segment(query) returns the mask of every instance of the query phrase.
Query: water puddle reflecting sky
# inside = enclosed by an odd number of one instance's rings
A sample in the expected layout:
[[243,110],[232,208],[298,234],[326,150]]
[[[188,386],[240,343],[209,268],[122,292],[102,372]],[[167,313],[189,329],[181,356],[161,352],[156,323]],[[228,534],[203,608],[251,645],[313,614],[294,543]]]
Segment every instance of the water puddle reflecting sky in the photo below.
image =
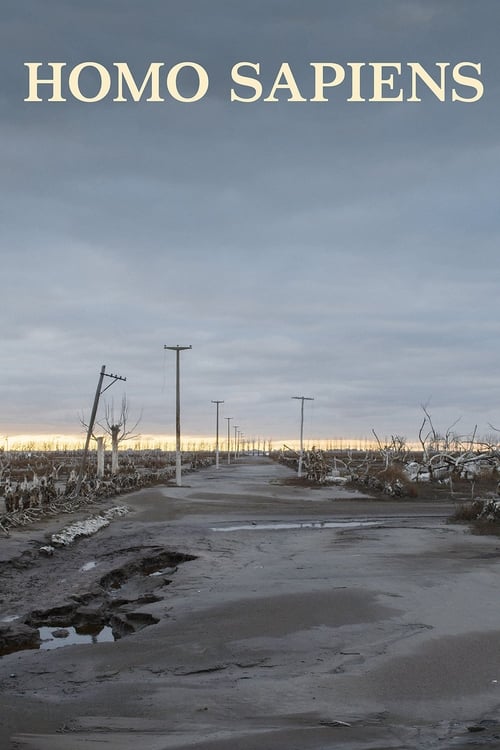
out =
[[80,572],[85,572],[91,570],[97,566],[97,562],[95,561],[90,561],[86,563],[80,568]]
[[0,617],[0,622],[5,623],[13,622],[21,617],[19,616],[21,615],[8,615],[1,618]]
[[364,527],[377,525],[380,522],[374,521],[306,521],[302,522],[256,522],[230,526],[212,527],[211,531],[221,532],[247,530],[284,530],[333,528],[340,529]]
[[[67,646],[79,644],[89,644],[105,642],[114,642],[115,640],[111,627],[106,626],[94,633],[78,633],[74,627],[58,628],[45,626],[38,628],[42,642],[40,645],[40,650],[50,650]],[[57,637],[52,634],[62,630],[67,631],[68,635],[64,637]]]

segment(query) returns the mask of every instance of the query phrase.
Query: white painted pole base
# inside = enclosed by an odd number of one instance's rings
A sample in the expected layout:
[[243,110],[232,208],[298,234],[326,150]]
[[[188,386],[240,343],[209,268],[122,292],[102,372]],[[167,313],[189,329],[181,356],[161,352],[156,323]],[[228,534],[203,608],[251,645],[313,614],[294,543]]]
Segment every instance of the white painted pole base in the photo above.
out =
[[183,486],[182,485],[181,468],[181,455],[179,451],[177,451],[176,454],[176,485],[179,487]]

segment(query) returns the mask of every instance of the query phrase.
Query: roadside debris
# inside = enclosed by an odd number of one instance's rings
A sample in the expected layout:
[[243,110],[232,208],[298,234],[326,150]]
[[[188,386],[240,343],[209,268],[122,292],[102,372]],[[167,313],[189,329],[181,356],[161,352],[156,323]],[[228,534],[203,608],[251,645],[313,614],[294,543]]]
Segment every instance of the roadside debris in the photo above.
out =
[[61,531],[51,536],[51,544],[56,546],[67,546],[71,544],[78,538],[84,536],[91,536],[101,529],[109,525],[113,519],[127,514],[130,510],[125,506],[115,506],[107,511],[83,521],[76,522],[66,527]]

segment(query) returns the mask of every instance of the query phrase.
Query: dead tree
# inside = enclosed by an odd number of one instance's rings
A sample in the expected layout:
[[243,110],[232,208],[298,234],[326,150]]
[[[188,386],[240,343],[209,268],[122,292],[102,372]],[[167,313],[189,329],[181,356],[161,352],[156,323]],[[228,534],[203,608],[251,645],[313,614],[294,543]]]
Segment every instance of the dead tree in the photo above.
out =
[[97,448],[97,469],[96,473],[97,477],[102,478],[104,477],[104,472],[105,440],[105,436],[96,436]]
[[383,445],[374,429],[372,427],[372,432],[376,439],[380,455],[383,459],[384,463],[384,469],[386,469],[395,462],[403,463],[407,461],[410,453],[409,449],[407,445],[406,437],[399,435],[391,435],[391,439],[390,443],[386,442]]
[[[97,464],[96,475],[100,478],[104,477],[104,466],[105,444],[105,435],[100,435],[102,436],[96,435],[93,430],[91,434],[92,439],[96,441],[97,445]],[[88,431],[88,425],[85,420],[83,414],[80,418],[80,422],[84,429]]]
[[139,434],[133,434],[142,417],[142,413],[133,426],[129,428],[129,405],[126,395],[122,396],[120,411],[115,415],[113,400],[110,404],[105,404],[105,416],[104,423],[99,423],[100,425],[111,438],[112,453],[111,474],[117,474],[119,469],[118,454],[119,445],[126,440],[137,438]]
[[[422,461],[432,480],[436,469],[445,469],[453,460],[451,455],[454,449],[456,450],[461,441],[460,437],[456,433],[452,431],[455,426],[460,420],[460,417],[451,425],[447,429],[444,435],[436,431],[429,411],[426,405],[422,404],[421,406],[425,416],[419,431],[419,441],[422,447],[423,454]],[[435,460],[439,455],[443,460],[436,466]],[[474,436],[471,440],[473,444]]]
[[3,480],[3,475],[9,470],[10,470],[11,463],[10,465],[10,459],[5,460],[1,459],[3,460],[0,460],[0,480]]

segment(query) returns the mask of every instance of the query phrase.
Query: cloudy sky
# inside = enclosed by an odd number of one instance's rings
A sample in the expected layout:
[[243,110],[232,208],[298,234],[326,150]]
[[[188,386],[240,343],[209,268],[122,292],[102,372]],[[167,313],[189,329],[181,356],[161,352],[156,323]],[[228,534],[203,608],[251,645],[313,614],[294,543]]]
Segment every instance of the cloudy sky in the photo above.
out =
[[[495,0],[95,0],[3,0],[0,57],[2,340],[0,436],[32,433],[78,434],[78,414],[89,412],[101,365],[128,378],[105,393],[119,401],[125,391],[134,415],[142,411],[141,432],[150,434],[174,432],[174,354],[163,345],[193,345],[182,357],[183,430],[188,434],[210,435],[216,418],[212,398],[225,400],[222,416],[232,416],[247,436],[283,439],[297,435],[300,404],[292,396],[315,397],[306,406],[306,436],[316,438],[401,434],[415,440],[425,402],[441,430],[459,418],[458,432],[490,432],[489,423],[500,425],[499,215],[500,7]],[[162,62],[160,85],[163,102],[114,102],[117,74],[112,62],[126,62],[140,83],[152,62]],[[68,87],[68,74],[81,62],[98,63],[111,73],[111,94],[96,102],[79,102]],[[166,72],[182,62],[197,62],[208,75],[209,89],[198,102],[176,101],[166,87]],[[28,62],[43,62],[40,77],[49,77],[48,62],[63,62],[63,102],[46,102],[48,86],[39,86],[41,102],[28,102]],[[444,102],[419,82],[419,102],[413,102],[408,62],[418,62],[438,80],[438,62],[446,62]],[[326,102],[314,102],[313,61],[339,64],[347,71],[344,83],[325,89]],[[231,88],[247,99],[254,91],[231,81],[231,70],[237,62],[259,63],[260,71],[244,69],[262,84],[262,96],[254,102],[231,101]],[[383,95],[402,93],[403,101],[374,102],[374,69],[369,63],[402,63]],[[472,99],[474,88],[453,80],[453,68],[461,62],[481,63],[481,71],[461,71],[480,80],[485,92],[476,102],[452,101],[452,91]],[[289,101],[291,89],[276,88],[277,102],[267,101],[283,61],[288,62],[303,101]],[[187,99],[195,93],[198,79],[186,66],[177,79],[179,95]],[[98,79],[89,66],[78,80],[82,96],[90,98],[98,92]],[[352,102],[352,62],[361,63],[360,102]]]

